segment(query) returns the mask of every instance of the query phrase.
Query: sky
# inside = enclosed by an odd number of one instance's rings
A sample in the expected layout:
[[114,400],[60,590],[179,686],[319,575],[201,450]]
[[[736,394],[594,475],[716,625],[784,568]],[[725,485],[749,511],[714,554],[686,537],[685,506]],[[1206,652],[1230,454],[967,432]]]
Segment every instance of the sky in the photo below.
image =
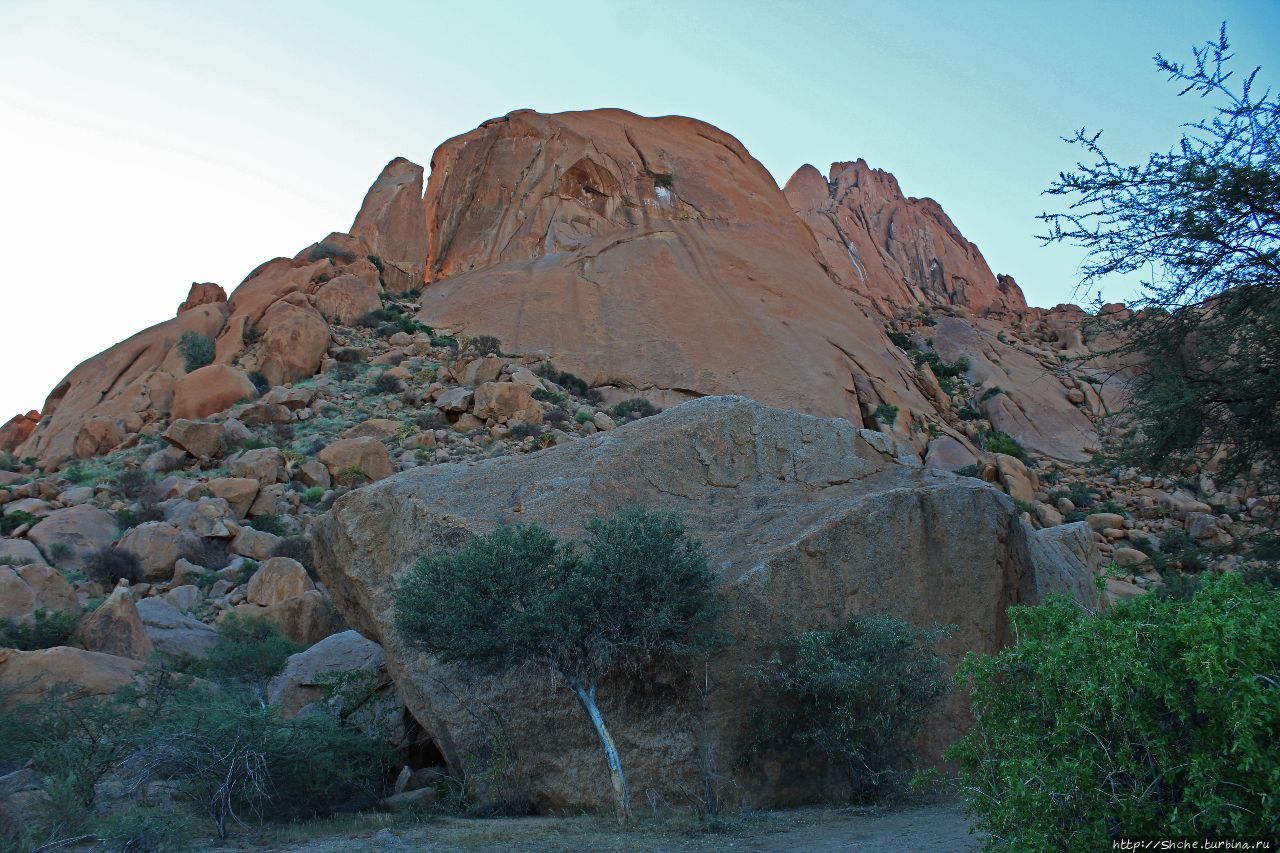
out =
[[[80,361],[145,327],[172,317],[192,281],[215,281],[230,291],[261,261],[294,253],[332,231],[348,229],[366,189],[387,161],[400,155],[427,166],[437,144],[513,109],[564,110],[619,106],[643,115],[689,114],[731,132],[783,183],[798,166],[861,158],[896,175],[906,194],[935,198],[998,272],[1012,274],[1036,306],[1089,298],[1076,292],[1079,251],[1065,246],[1041,247],[1035,215],[1055,205],[1040,193],[1076,156],[1059,138],[1082,126],[1101,130],[1114,158],[1138,159],[1177,140],[1179,123],[1202,116],[1204,103],[1184,97],[1151,66],[1156,51],[1181,59],[1226,21],[1241,67],[1262,64],[1264,82],[1280,80],[1280,0],[1122,2],[1026,0],[785,0],[390,2],[118,0],[0,0],[0,417],[40,406],[53,386]],[[1108,297],[1123,298],[1124,281]]]

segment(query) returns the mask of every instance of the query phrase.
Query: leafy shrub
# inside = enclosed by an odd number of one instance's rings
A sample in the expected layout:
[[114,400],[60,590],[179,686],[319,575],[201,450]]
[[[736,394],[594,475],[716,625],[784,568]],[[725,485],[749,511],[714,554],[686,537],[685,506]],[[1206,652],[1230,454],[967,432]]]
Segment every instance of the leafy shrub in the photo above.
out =
[[0,621],[0,646],[26,651],[41,649],[64,645],[74,632],[78,623],[78,616],[72,612],[58,611],[50,612],[42,608],[34,611],[32,623],[6,618]]
[[130,501],[138,500],[143,494],[154,482],[153,476],[140,468],[128,468],[116,475],[112,484],[115,491],[122,497]]
[[704,651],[715,639],[708,629],[720,611],[713,595],[714,581],[699,543],[688,536],[678,516],[631,507],[607,519],[589,521],[585,556],[537,525],[500,526],[487,536],[477,536],[455,553],[425,554],[402,578],[395,599],[395,621],[402,637],[449,662],[461,662],[498,671],[529,665],[547,666],[558,673],[577,697],[603,744],[621,819],[629,814],[625,777],[596,702],[597,685],[608,672],[639,667],[654,658],[683,657]]
[[992,386],[984,391],[980,398],[979,402],[983,402],[1000,394],[1004,393],[1003,389],[999,386]]
[[247,518],[245,523],[256,530],[272,534],[278,536],[285,536],[287,532],[285,525],[281,517],[277,514],[266,514]]
[[1184,600],[1147,594],[1094,615],[1061,598],[1038,607],[1011,607],[1009,617],[1017,644],[992,657],[969,655],[959,674],[971,683],[976,726],[947,753],[960,767],[960,784],[978,828],[991,834],[991,847],[1022,849],[1109,849],[1115,836],[1271,836],[1280,824],[1280,800],[1275,795],[1280,763],[1274,735],[1280,728],[1280,690],[1275,677],[1280,654],[1280,596],[1230,574],[1202,580],[1202,587]]
[[286,557],[295,560],[304,566],[310,574],[314,558],[311,542],[306,536],[299,535],[284,537],[272,548],[270,557]]
[[520,422],[511,428],[511,436],[521,439],[541,435],[543,431],[540,427],[523,422]]
[[70,464],[60,472],[63,477],[77,486],[94,485],[112,480],[114,476],[113,472],[103,464],[96,462],[77,461]]
[[644,418],[658,414],[660,410],[645,398],[632,398],[618,403],[610,409],[610,414],[620,420]]
[[555,404],[563,403],[567,398],[564,393],[550,391],[544,388],[535,388],[531,394],[534,400]]
[[269,680],[282,670],[289,656],[300,652],[306,647],[280,634],[275,625],[265,620],[249,618],[231,614],[218,624],[219,637],[202,658],[188,666],[188,672],[214,682],[262,690]]
[[356,260],[356,255],[349,250],[323,239],[309,248],[305,257],[308,263],[312,263],[322,260],[329,259],[348,264]]
[[566,371],[560,371],[549,365],[540,371],[543,376],[549,379],[555,384],[564,388],[571,393],[584,398],[590,389],[588,383],[579,377]]
[[903,350],[911,350],[913,346],[911,338],[909,334],[904,332],[890,330],[885,333],[892,344]]
[[980,470],[978,464],[970,464],[956,470],[954,473],[960,476],[974,478],[980,478]]
[[447,347],[455,351],[459,349],[459,344],[456,337],[451,335],[432,335],[430,342],[433,347]]
[[8,451],[4,451],[0,453],[0,471],[5,471],[12,472],[17,471],[20,466],[20,462],[14,453]]
[[318,486],[313,486],[305,489],[299,495],[300,500],[304,503],[309,504],[313,504],[321,500],[326,490],[322,487]]
[[383,371],[375,378],[371,384],[371,389],[374,394],[390,394],[397,393],[400,389],[400,380],[391,375],[387,372]]
[[385,271],[385,267],[381,258],[373,254],[366,255],[366,257],[375,267],[380,275]]
[[248,373],[247,377],[254,386],[259,395],[267,393],[271,389],[271,384],[262,372],[254,370]]
[[579,410],[575,416],[575,421],[580,424],[585,423],[594,419],[594,415],[590,412],[585,410]]
[[183,359],[185,372],[189,373],[212,363],[215,355],[215,343],[213,339],[193,331],[187,331],[182,334],[177,345],[178,350]]
[[92,552],[85,560],[84,568],[85,574],[108,590],[113,589],[120,580],[125,580],[132,584],[141,580],[141,569],[139,557],[129,550],[111,544]]
[[7,536],[20,527],[24,525],[33,525],[39,522],[40,518],[28,512],[20,510],[17,510],[0,517],[0,534]]
[[543,414],[544,423],[551,425],[558,425],[567,423],[571,420],[570,416],[562,410],[558,409],[554,409]]
[[983,437],[984,449],[988,452],[1012,456],[1024,462],[1029,461],[1029,455],[1017,440],[1006,434],[996,430],[992,430]]
[[327,375],[338,381],[344,382],[348,382],[352,380],[356,377],[358,370],[354,364],[346,362],[339,362],[327,371]]
[[503,354],[501,341],[497,337],[489,335],[478,335],[468,339],[464,351],[480,356],[494,355],[499,356]]
[[874,419],[884,426],[892,426],[896,421],[899,411],[899,407],[886,403],[881,403],[875,409],[873,415]]
[[755,753],[772,743],[785,742],[822,755],[842,769],[855,800],[868,800],[888,790],[913,759],[911,744],[932,707],[950,690],[941,658],[932,648],[945,629],[917,629],[900,620],[882,616],[856,617],[831,630],[811,630],[784,640],[778,653],[754,671],[766,694],[765,705],[754,714],[756,729],[748,754]]

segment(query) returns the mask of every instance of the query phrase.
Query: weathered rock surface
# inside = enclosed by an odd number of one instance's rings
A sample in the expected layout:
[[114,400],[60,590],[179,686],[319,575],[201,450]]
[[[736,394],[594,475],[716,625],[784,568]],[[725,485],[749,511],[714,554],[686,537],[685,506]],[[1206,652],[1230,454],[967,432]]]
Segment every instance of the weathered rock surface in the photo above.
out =
[[394,158],[383,170],[368,192],[350,230],[351,235],[361,238],[383,265],[381,276],[386,287],[393,292],[403,292],[422,287],[426,258],[426,218],[422,202],[424,169],[403,158]]
[[[116,521],[110,513],[93,506],[80,505],[55,510],[31,528],[27,536],[43,553],[47,561],[69,568],[80,568],[90,553],[113,542],[118,532]],[[66,554],[59,561],[52,558],[56,545],[66,548]]]
[[[603,434],[529,456],[506,457],[471,466],[443,465],[408,471],[344,496],[312,526],[318,571],[349,624],[385,646],[390,669],[411,710],[459,773],[488,737],[472,711],[486,703],[501,708],[535,800],[549,808],[609,801],[594,734],[569,695],[539,676],[494,679],[439,665],[408,647],[391,626],[396,578],[422,553],[452,548],[499,523],[534,522],[576,539],[588,518],[636,502],[681,511],[694,535],[705,544],[729,605],[731,645],[710,664],[716,685],[707,719],[717,767],[732,767],[756,698],[742,672],[786,632],[831,625],[853,614],[885,613],[920,625],[955,624],[942,649],[952,663],[966,650],[993,651],[1009,639],[1005,610],[1010,604],[1037,601],[1048,591],[1073,591],[1096,605],[1086,562],[1072,551],[1092,544],[1076,529],[1044,541],[1024,522],[1008,497],[979,480],[897,464],[869,445],[849,422],[817,419],[730,397],[697,400]],[[601,687],[602,705],[636,790],[651,788],[669,797],[699,784],[695,693],[688,673],[659,672],[640,680],[630,696],[619,681]],[[822,772],[799,755],[784,755],[734,779],[755,803],[793,803],[817,795],[823,788]],[[928,727],[925,752],[934,760],[963,724],[967,711],[957,698]],[[643,695],[662,698],[644,713],[635,710]]]
[[257,393],[256,389],[243,371],[223,364],[211,364],[184,375],[173,384],[172,415],[177,418],[198,419],[223,411],[241,400],[253,399]]
[[22,702],[35,701],[59,690],[67,699],[105,696],[130,683],[143,665],[141,661],[77,648],[62,646],[27,652],[0,648],[0,710]]
[[82,621],[77,632],[79,638],[84,647],[88,650],[141,661],[145,661],[153,650],[153,646],[133,599],[129,586],[122,582],[103,603]]
[[769,404],[855,421],[882,401],[922,411],[930,406],[913,382],[914,369],[886,339],[879,318],[874,319],[834,282],[811,231],[797,218],[768,172],[732,136],[702,122],[682,117],[644,118],[618,109],[544,115],[525,110],[492,121],[437,148],[425,198],[429,249],[421,318],[425,323],[498,336],[509,351],[547,350],[558,364],[597,385],[616,380],[636,390],[664,389],[684,395],[740,393]]
[[156,651],[171,658],[200,657],[218,640],[218,633],[214,628],[184,614],[163,598],[149,597],[137,603],[136,611],[145,629],[146,636]]
[[869,298],[886,317],[909,305],[947,304],[963,306],[979,313],[1017,311],[1027,307],[1021,290],[1010,277],[994,275],[976,245],[967,240],[933,198],[906,198],[894,176],[862,161],[833,163],[827,180],[811,164],[800,167],[783,189],[790,204],[816,235],[824,257],[842,285]]

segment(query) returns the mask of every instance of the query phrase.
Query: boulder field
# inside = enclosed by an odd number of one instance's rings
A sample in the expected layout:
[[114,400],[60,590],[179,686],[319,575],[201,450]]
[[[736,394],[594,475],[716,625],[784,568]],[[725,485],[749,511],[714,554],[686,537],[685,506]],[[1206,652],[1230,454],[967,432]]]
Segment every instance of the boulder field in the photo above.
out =
[[[537,523],[566,538],[577,538],[590,518],[635,503],[678,511],[706,549],[728,605],[728,646],[694,671],[659,665],[642,677],[607,681],[601,688],[602,707],[636,790],[653,790],[672,803],[703,787],[702,771],[710,760],[738,794],[758,804],[788,804],[818,796],[829,779],[801,755],[773,754],[744,771],[733,768],[750,735],[750,710],[758,704],[748,672],[786,633],[827,626],[856,614],[888,614],[922,626],[955,626],[940,647],[952,665],[967,651],[993,652],[1009,639],[1005,609],[1058,591],[1097,607],[1093,537],[1084,523],[1035,532],[1004,493],[981,481],[900,463],[879,450],[854,424],[770,408],[740,397],[712,397],[689,402],[644,420],[536,454],[505,457],[471,465],[445,464],[403,472],[342,497],[311,526],[317,571],[347,622],[381,644],[406,703],[458,777],[474,778],[485,770],[477,756],[491,755],[500,725],[520,783],[544,809],[604,805],[611,795],[594,734],[568,691],[540,671],[495,678],[439,664],[406,644],[392,626],[397,578],[421,555],[452,548],[498,524]],[[965,724],[967,709],[953,697],[930,724],[921,746],[934,761]]]
[[[1065,358],[1088,353],[1091,317],[1073,306],[1030,308],[1013,278],[996,274],[935,201],[904,196],[895,178],[860,161],[833,164],[828,178],[807,164],[782,189],[736,138],[706,123],[683,117],[646,118],[618,109],[552,114],[518,110],[443,143],[432,156],[430,176],[403,157],[391,161],[373,183],[348,233],[335,232],[293,256],[260,264],[229,296],[215,283],[195,283],[175,318],[146,330],[77,366],[51,393],[40,412],[17,416],[0,430],[0,449],[51,467],[109,452],[166,417],[203,418],[256,394],[250,376],[269,386],[302,381],[324,370],[335,327],[377,314],[380,298],[409,294],[421,323],[456,334],[496,336],[510,354],[546,354],[613,400],[642,395],[662,406],[705,395],[741,394],[771,405],[875,427],[876,411],[895,406],[900,437],[922,458],[939,436],[974,449],[975,439],[958,421],[954,395],[915,354],[891,343],[890,334],[920,330],[934,348],[932,326],[942,317],[956,321],[937,342],[953,363],[965,357],[980,392],[999,387],[1000,399],[982,407],[1001,430],[1048,457],[1083,462],[1100,443],[1094,422],[1105,407],[1069,383],[1084,367]],[[186,375],[176,343],[185,331],[215,338],[214,364]],[[1106,374],[1111,390],[1124,383]]]

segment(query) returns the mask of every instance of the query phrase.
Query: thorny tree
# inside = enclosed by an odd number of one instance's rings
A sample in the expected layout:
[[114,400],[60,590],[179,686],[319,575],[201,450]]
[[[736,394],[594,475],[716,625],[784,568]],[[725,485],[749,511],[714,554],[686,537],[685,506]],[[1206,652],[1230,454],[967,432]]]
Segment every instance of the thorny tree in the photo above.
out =
[[1082,287],[1092,286],[1115,274],[1142,274],[1140,294],[1130,305],[1134,315],[1105,324],[1118,343],[1108,353],[1128,364],[1134,375],[1133,398],[1127,410],[1137,428],[1126,448],[1130,460],[1157,469],[1176,469],[1216,454],[1222,475],[1276,476],[1280,459],[1280,167],[1280,99],[1256,84],[1259,68],[1240,79],[1229,69],[1232,59],[1224,24],[1217,39],[1194,49],[1190,65],[1155,56],[1155,66],[1182,87],[1178,95],[1197,95],[1215,106],[1209,118],[1185,125],[1180,142],[1167,153],[1152,153],[1143,164],[1120,164],[1104,153],[1099,134],[1081,130],[1065,140],[1081,147],[1093,161],[1061,174],[1045,194],[1072,199],[1067,211],[1040,215],[1049,227],[1045,243],[1069,241],[1086,249]]
[[396,595],[396,625],[403,637],[444,660],[501,672],[529,665],[544,665],[560,675],[577,698],[599,738],[610,773],[620,822],[631,815],[621,758],[597,704],[597,688],[606,674],[660,657],[677,658],[704,653],[715,641],[711,628],[719,609],[713,593],[714,581],[699,543],[688,535],[677,515],[630,507],[606,519],[590,521],[584,555],[537,525],[503,526],[473,540],[454,553],[424,555],[402,580]]

